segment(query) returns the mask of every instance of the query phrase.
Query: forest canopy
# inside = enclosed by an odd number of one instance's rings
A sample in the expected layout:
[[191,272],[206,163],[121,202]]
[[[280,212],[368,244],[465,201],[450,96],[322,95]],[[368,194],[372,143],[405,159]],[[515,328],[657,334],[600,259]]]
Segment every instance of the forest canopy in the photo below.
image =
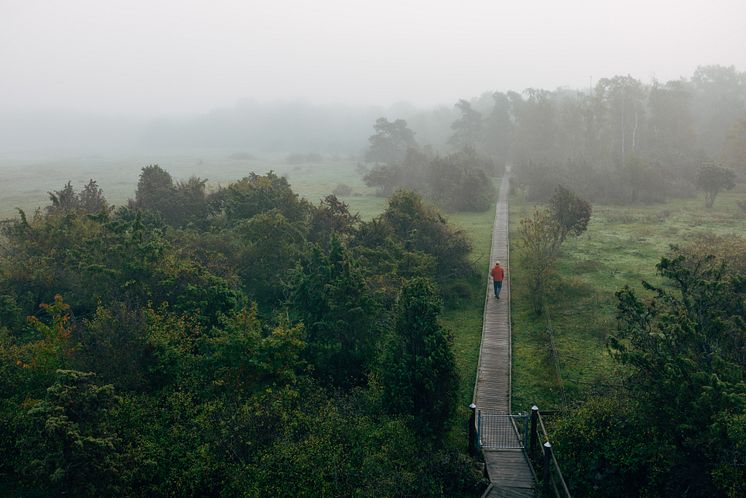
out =
[[[69,185],[50,194],[50,207],[3,222],[0,276],[0,486],[14,493],[139,496],[164,495],[197,496],[459,496],[478,493],[484,482],[467,457],[448,443],[458,384],[449,332],[440,325],[441,289],[472,277],[469,240],[414,192],[398,191],[380,216],[364,222],[333,195],[314,205],[293,192],[285,177],[253,174],[210,193],[200,177],[180,183],[158,165],[143,167],[134,198],[127,207],[110,206],[93,180],[80,194]],[[411,335],[412,310],[429,309],[421,334]],[[416,356],[403,356],[413,340],[425,339],[434,349],[416,348]],[[423,361],[438,367],[423,371]]]

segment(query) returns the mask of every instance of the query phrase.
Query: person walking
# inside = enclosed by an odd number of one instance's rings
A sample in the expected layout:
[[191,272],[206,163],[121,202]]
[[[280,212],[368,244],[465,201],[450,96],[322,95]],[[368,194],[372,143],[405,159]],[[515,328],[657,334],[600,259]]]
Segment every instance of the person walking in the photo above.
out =
[[493,281],[494,291],[495,296],[498,300],[501,291],[502,285],[505,275],[504,268],[500,265],[500,261],[496,261],[495,265],[492,269],[490,273]]

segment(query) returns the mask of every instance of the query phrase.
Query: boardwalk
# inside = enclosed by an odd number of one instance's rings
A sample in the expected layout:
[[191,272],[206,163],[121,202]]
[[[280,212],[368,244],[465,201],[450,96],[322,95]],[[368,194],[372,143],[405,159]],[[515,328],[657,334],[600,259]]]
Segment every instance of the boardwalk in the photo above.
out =
[[[510,316],[510,276],[508,234],[508,182],[506,174],[501,183],[493,231],[490,266],[498,259],[507,269],[507,276],[502,289],[500,300],[494,299],[490,282],[488,286],[485,305],[482,338],[477,375],[474,393],[474,402],[482,413],[512,413],[510,400],[511,386],[511,339]],[[488,473],[492,484],[485,496],[494,497],[522,497],[535,496],[533,476],[523,451],[515,448],[485,449],[484,455]],[[518,437],[514,441],[504,446],[518,446]],[[510,418],[505,418],[507,424]]]

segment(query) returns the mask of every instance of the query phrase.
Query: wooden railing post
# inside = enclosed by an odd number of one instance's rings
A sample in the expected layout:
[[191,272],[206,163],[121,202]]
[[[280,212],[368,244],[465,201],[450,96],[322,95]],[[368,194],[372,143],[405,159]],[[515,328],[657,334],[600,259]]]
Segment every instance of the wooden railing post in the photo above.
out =
[[542,496],[546,497],[550,496],[551,486],[551,474],[552,452],[552,448],[551,443],[547,441],[544,444],[543,475],[543,494]]
[[481,433],[480,435],[481,429],[481,410],[477,410],[477,421],[476,428],[477,426],[476,435],[476,446],[477,450],[481,450]]
[[473,403],[469,405],[470,411],[468,435],[468,449],[469,453],[473,458],[476,454],[476,439],[477,435],[476,426],[476,405]]
[[530,443],[529,447],[530,449],[529,454],[532,459],[536,455],[538,439],[538,415],[539,411],[538,406],[534,405],[531,407],[530,430]]

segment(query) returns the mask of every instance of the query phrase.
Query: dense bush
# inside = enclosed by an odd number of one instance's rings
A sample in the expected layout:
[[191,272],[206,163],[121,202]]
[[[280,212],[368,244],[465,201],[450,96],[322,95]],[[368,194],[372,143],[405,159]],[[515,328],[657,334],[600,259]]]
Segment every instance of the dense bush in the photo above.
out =
[[[127,207],[110,209],[93,182],[88,189],[104,208],[97,211],[69,186],[53,195],[50,208],[3,223],[0,259],[0,494],[100,496],[477,496],[485,484],[466,456],[450,446],[445,435],[453,411],[456,380],[448,336],[438,325],[437,287],[407,282],[414,277],[428,276],[458,282],[468,268],[469,241],[415,194],[404,191],[393,196],[384,214],[364,223],[333,195],[314,207],[297,196],[283,177],[254,174],[207,196],[202,179],[176,184],[168,173],[155,166],[143,169],[135,200]],[[431,367],[417,374],[417,383],[406,391],[415,396],[416,413],[382,402],[406,392],[399,383],[381,383],[377,375],[393,356],[380,354],[389,338],[407,332],[410,341],[427,340]],[[434,303],[420,338],[392,305],[400,294],[400,313],[418,299]],[[431,424],[411,425],[413,415],[425,420],[432,413]],[[410,360],[397,371],[419,367]]]

